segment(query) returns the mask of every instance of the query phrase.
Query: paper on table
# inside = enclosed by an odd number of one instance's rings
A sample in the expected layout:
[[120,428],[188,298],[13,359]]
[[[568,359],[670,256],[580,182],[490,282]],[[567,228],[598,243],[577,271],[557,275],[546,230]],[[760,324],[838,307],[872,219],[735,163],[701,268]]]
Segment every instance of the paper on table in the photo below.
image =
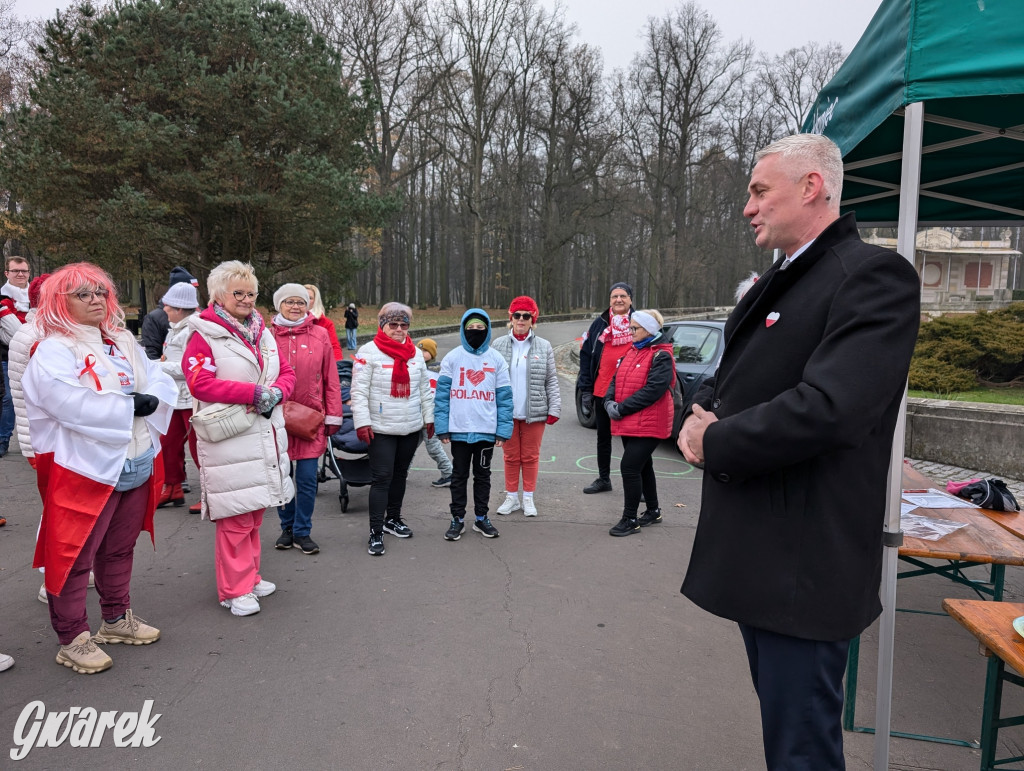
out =
[[950,495],[939,490],[933,488],[926,491],[903,491],[902,496],[903,500],[910,502],[917,506],[925,508],[979,508],[970,501]]
[[950,533],[967,526],[967,523],[929,517],[917,514],[909,514],[902,517],[900,526],[905,535],[923,540],[937,540]]
[[917,504],[909,503],[901,501],[901,517],[907,515],[911,511],[917,508],[919,508]]

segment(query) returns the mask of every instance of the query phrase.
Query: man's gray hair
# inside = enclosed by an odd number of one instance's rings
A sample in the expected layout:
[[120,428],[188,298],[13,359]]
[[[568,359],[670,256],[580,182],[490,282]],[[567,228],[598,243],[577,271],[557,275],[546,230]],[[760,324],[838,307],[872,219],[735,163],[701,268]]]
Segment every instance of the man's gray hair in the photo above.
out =
[[210,273],[207,280],[208,292],[211,301],[224,302],[229,286],[233,281],[238,280],[250,284],[254,292],[258,292],[258,282],[253,265],[236,260],[219,263]]
[[788,166],[795,180],[812,171],[817,171],[822,175],[825,195],[829,198],[830,207],[838,210],[843,188],[843,165],[841,151],[833,141],[822,135],[805,133],[787,136],[774,142],[756,153],[754,159],[755,164],[768,155],[778,154],[790,162]]

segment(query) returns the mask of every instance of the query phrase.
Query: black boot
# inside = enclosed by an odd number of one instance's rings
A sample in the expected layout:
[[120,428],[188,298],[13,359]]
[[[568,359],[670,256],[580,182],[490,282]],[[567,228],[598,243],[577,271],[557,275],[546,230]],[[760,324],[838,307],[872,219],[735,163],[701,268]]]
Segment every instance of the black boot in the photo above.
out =
[[639,517],[638,522],[641,528],[651,525],[662,523],[662,517],[660,508],[646,510],[644,514]]
[[637,517],[635,513],[631,515],[625,512],[618,523],[609,530],[609,535],[619,537],[631,535],[640,532],[640,525]]
[[610,479],[607,477],[599,477],[590,485],[584,488],[583,493],[590,494],[612,491],[612,485]]

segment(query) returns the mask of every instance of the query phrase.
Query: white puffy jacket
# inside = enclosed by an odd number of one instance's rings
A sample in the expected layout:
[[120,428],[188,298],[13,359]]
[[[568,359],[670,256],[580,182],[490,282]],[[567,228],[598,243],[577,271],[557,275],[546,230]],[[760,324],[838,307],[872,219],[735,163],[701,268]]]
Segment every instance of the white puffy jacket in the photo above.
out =
[[357,429],[369,425],[375,433],[401,436],[420,431],[424,424],[434,422],[434,401],[430,383],[431,375],[422,356],[422,351],[416,347],[414,356],[408,363],[410,382],[410,395],[408,399],[391,397],[391,375],[393,364],[392,357],[382,353],[372,341],[365,344],[358,350],[353,368],[351,399],[354,425]]
[[181,321],[169,324],[169,329],[164,343],[163,352],[165,359],[159,363],[161,368],[166,374],[171,376],[178,388],[179,396],[176,409],[192,409],[192,397],[189,391],[181,365],[186,342],[191,334],[191,329],[188,324],[188,316]]
[[40,339],[38,329],[34,322],[36,311],[33,307],[27,314],[26,321],[19,329],[9,343],[8,366],[9,381],[16,419],[16,431],[22,456],[32,458],[35,454],[30,439],[29,424],[26,411],[22,381],[25,370],[29,363],[32,346]]

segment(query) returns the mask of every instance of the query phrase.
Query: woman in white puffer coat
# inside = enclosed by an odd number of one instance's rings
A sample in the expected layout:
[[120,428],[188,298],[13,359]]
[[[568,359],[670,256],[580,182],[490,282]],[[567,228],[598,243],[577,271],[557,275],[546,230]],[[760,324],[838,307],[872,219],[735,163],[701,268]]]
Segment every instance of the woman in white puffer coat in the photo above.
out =
[[399,538],[409,538],[414,534],[402,519],[402,509],[408,471],[419,442],[421,429],[426,427],[428,436],[433,436],[433,400],[429,373],[421,352],[413,343],[408,333],[412,312],[408,306],[393,301],[384,305],[378,313],[378,331],[374,340],[360,347],[356,355],[351,392],[353,419],[359,439],[368,443],[372,482],[369,501],[370,533],[367,552],[375,557],[385,553],[382,536],[385,531]]

